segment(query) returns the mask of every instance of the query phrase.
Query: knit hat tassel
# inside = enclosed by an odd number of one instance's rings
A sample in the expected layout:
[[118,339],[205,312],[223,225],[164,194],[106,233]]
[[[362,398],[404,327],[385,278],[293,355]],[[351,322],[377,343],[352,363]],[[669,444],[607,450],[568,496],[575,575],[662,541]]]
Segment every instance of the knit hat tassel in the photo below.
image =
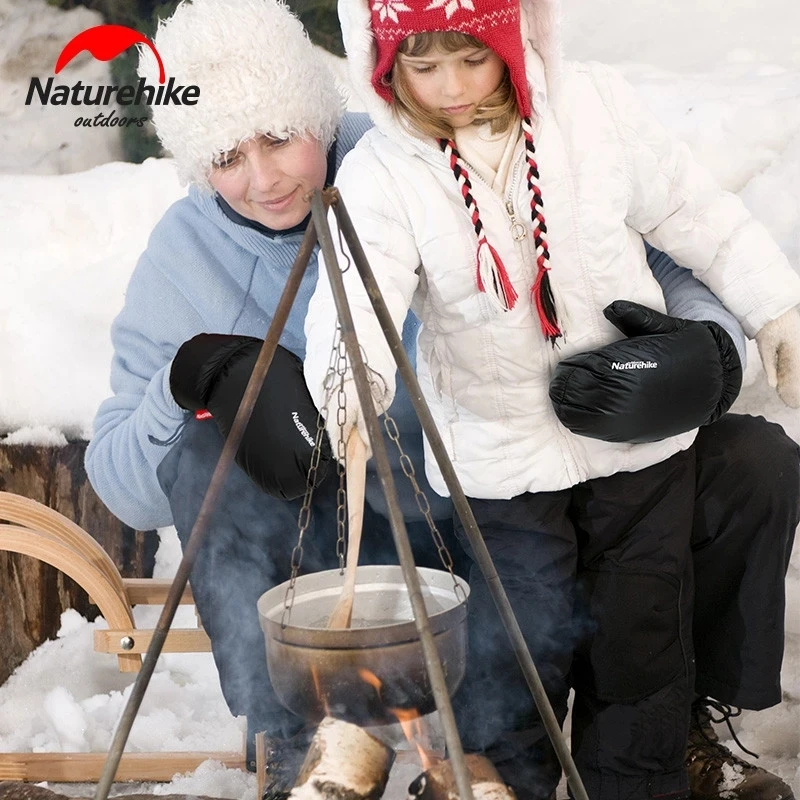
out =
[[480,237],[477,254],[477,282],[479,291],[486,292],[487,285],[491,287],[492,293],[500,302],[505,310],[513,309],[519,296],[514,288],[504,264],[499,254],[485,237]]
[[558,323],[555,301],[549,277],[549,268],[540,263],[535,281],[531,290],[532,298],[536,308],[543,334],[552,344],[563,334]]

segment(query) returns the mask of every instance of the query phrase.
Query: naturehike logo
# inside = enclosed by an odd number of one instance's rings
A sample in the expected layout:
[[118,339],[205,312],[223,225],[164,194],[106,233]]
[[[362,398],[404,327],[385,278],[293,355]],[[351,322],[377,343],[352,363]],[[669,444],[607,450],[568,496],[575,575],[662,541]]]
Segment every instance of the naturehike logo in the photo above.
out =
[[[136,105],[196,105],[201,90],[195,85],[184,86],[175,84],[174,77],[167,80],[164,65],[157,50],[152,42],[136,30],[124,26],[107,24],[96,26],[82,32],[69,41],[58,57],[54,70],[55,76],[80,53],[86,50],[99,61],[109,61],[135,44],[143,44],[153,52],[159,68],[159,86],[150,85],[141,77],[136,85],[86,85],[81,80],[71,85],[59,84],[51,76],[44,84],[37,76],[31,79],[25,103],[30,106],[35,97],[42,106],[51,105],[95,106],[108,105],[115,102],[121,106]],[[117,117],[115,108],[107,115],[100,113],[92,117],[78,117],[74,123],[75,127],[123,127],[134,124],[141,128],[147,117]]]
[[299,420],[298,412],[292,412],[292,418],[296,427],[305,440],[313,447],[315,446],[315,442],[305,425]]
[[653,369],[658,367],[658,363],[651,361],[632,361],[623,363],[617,362],[613,362],[611,366],[612,370],[625,370],[648,369]]

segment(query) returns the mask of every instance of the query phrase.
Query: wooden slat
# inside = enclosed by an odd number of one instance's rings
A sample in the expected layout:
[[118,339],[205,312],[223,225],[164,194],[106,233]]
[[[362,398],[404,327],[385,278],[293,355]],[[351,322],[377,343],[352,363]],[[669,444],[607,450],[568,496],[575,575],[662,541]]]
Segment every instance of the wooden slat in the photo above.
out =
[[[146,652],[154,633],[153,629],[131,629],[98,630],[94,631],[94,649],[98,652],[118,654],[124,653],[133,654],[142,654]],[[168,632],[162,651],[172,653],[211,652],[211,647],[209,637],[203,629],[173,629]],[[133,647],[126,650],[121,645],[121,640],[126,637],[130,637],[133,641]]]
[[[165,603],[172,581],[168,580],[141,578],[123,578],[122,583],[129,601],[131,605],[142,604],[161,605]],[[191,588],[187,585],[180,600],[181,604],[194,604]]]
[[[98,782],[108,755],[104,753],[0,753],[0,781]],[[209,759],[222,762],[227,767],[245,769],[245,758],[242,752],[191,752],[144,753],[123,754],[116,776],[116,781],[170,781],[177,774],[195,770],[200,764]]]
[[263,798],[266,782],[266,744],[265,731],[255,733],[256,768],[257,784],[257,798]]

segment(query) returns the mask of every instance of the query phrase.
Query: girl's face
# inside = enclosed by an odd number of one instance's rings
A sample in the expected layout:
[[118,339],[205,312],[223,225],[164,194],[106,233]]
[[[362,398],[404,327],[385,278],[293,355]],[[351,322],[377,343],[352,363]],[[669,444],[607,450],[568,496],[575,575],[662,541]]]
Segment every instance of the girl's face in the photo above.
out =
[[209,180],[212,186],[235,211],[274,230],[286,230],[300,223],[309,212],[310,203],[305,197],[314,190],[323,188],[327,171],[327,157],[321,144],[317,139],[293,137],[284,141],[261,135],[241,143],[238,148],[222,156],[212,169]]
[[503,80],[505,65],[501,58],[488,47],[463,48],[453,53],[447,53],[437,48],[432,49],[423,56],[413,57],[398,53],[397,65],[403,72],[403,76],[409,90],[417,103],[434,116],[444,119],[455,129],[469,125],[475,119],[476,107],[497,90]]

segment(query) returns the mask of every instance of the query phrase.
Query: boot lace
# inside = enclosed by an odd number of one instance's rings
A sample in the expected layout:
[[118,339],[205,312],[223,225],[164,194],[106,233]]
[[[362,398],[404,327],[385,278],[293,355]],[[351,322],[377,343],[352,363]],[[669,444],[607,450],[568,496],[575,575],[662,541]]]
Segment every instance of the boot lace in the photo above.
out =
[[[727,749],[709,737],[700,717],[701,709],[710,722],[718,724],[725,723],[733,740],[743,752],[757,759],[759,755],[746,748],[739,739],[733,729],[731,719],[741,715],[743,709],[722,703],[711,698],[704,698],[695,702],[693,710],[697,718],[699,731],[708,744],[718,748]],[[741,762],[732,752],[731,757]],[[718,713],[719,717],[714,716],[712,709]]]

